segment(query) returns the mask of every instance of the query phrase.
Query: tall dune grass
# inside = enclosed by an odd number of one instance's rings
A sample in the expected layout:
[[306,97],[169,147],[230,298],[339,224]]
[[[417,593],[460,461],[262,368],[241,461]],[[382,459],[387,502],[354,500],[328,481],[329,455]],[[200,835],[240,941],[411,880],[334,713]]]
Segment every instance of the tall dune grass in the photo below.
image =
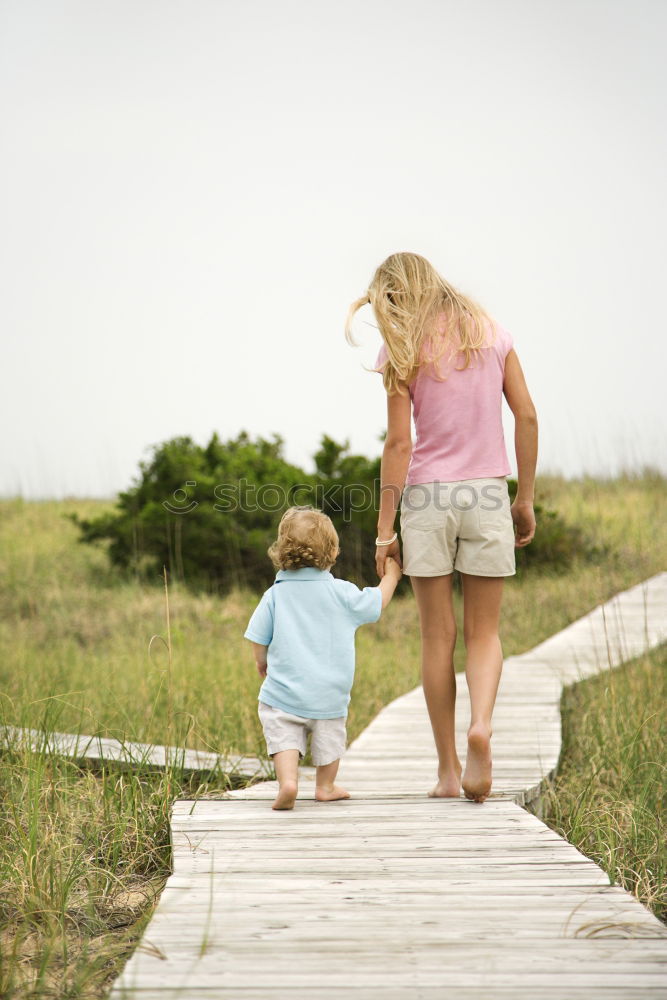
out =
[[140,773],[103,768],[92,771],[49,752],[33,753],[5,746],[0,761],[0,794],[2,822],[0,841],[0,997],[92,997],[104,995],[140,936],[170,869],[169,813],[174,796],[215,793],[215,787],[193,785],[177,770]]
[[613,884],[619,884],[633,893],[661,919],[667,922],[667,816],[665,812],[667,781],[667,645],[617,670],[606,672],[566,690],[563,699],[563,745],[561,769],[543,799],[543,820],[607,871]]

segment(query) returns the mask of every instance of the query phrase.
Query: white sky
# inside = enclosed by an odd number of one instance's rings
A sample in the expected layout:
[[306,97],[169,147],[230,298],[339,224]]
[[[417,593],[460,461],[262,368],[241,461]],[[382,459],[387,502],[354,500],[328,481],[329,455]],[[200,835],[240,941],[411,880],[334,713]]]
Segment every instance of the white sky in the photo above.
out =
[[350,441],[355,450],[376,455],[385,412],[380,379],[360,366],[375,355],[378,333],[365,325],[365,350],[348,348],[341,332],[349,301],[364,293],[375,266],[389,253],[407,249],[427,256],[446,278],[480,301],[512,334],[541,418],[541,470],[605,473],[647,462],[667,470],[663,297],[667,222],[665,105],[667,4],[662,0],[206,0],[0,0],[0,188],[0,329],[2,333],[0,494],[32,496],[109,495],[128,485],[149,445],[183,433],[204,444],[212,432],[284,435],[287,457],[308,467],[322,432]]

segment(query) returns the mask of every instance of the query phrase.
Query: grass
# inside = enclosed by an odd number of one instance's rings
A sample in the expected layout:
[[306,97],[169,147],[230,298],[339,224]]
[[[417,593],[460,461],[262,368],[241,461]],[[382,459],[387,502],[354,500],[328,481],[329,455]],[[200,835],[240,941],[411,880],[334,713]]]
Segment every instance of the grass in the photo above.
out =
[[[98,501],[26,502],[0,501],[0,722],[71,732],[97,733],[128,739],[263,756],[265,752],[255,707],[259,681],[242,634],[257,597],[241,590],[221,599],[170,586],[172,681],[168,684],[169,662],[163,643],[148,644],[155,633],[167,637],[163,584],[158,577],[152,586],[120,575],[108,566],[104,549],[78,545],[74,526],[61,515],[74,510],[86,516],[110,506]],[[102,997],[136,940],[169,871],[169,808],[174,796],[197,791],[179,775],[85,770],[54,756],[5,750],[0,758],[0,995],[10,997]],[[502,625],[505,656],[526,650],[610,596],[667,567],[667,535],[663,532],[665,480],[649,474],[610,481],[543,479],[539,488],[548,505],[580,523],[602,548],[597,562],[578,565],[566,574],[533,573],[507,582]],[[415,604],[409,595],[392,603],[379,624],[361,629],[357,638],[358,666],[348,728],[351,740],[369,723],[382,706],[419,683],[419,642]],[[577,812],[576,830],[590,829],[590,818],[583,807]],[[200,786],[198,793],[221,794],[221,781]],[[651,704],[647,689],[637,703]],[[643,893],[646,879],[636,881]]]
[[663,647],[615,671],[609,671],[566,690],[563,697],[563,739],[562,766],[542,802],[544,821],[607,871],[611,881],[633,893],[661,919],[667,922],[667,823],[665,793],[667,786],[667,717],[663,708],[667,702],[667,646]]
[[83,768],[50,753],[32,753],[4,747],[0,767],[0,800],[2,804],[2,835],[0,845],[0,997],[96,997],[105,995],[142,933],[170,870],[169,812],[174,797],[219,793],[224,785],[192,785],[177,771],[158,773]]
[[51,755],[4,751],[0,771],[0,784],[3,807],[3,835],[0,841],[0,905],[2,916],[0,994],[4,997],[83,997],[101,995],[140,934],[169,868],[168,798],[165,777],[148,780],[132,774],[91,773]]

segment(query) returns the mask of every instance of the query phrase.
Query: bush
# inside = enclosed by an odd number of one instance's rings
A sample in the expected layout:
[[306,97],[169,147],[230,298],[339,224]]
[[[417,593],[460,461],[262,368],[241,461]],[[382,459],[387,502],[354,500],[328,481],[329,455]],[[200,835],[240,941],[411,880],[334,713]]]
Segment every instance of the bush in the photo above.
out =
[[[138,576],[157,576],[165,565],[171,576],[195,588],[226,592],[236,585],[265,590],[275,576],[266,552],[274,538],[281,515],[289,505],[312,504],[331,516],[340,537],[341,553],[332,573],[362,585],[375,585],[374,544],[379,496],[380,460],[349,453],[349,446],[324,435],[315,457],[315,472],[310,474],[284,460],[281,437],[252,439],[245,432],[223,443],[215,433],[205,448],[197,445],[188,437],[178,437],[154,447],[150,460],[140,463],[140,474],[128,490],[119,494],[116,510],[91,520],[69,514],[79,529],[82,542],[108,540],[111,563]],[[537,506],[538,532],[530,547],[516,552],[520,571],[535,565],[563,570],[576,558],[593,558],[597,553],[579,528],[567,524],[556,512]],[[509,481],[510,495],[514,495],[517,483]]]
[[154,448],[151,460],[140,464],[140,476],[132,487],[118,496],[117,511],[89,521],[70,515],[81,531],[81,541],[90,542],[110,538],[109,557],[114,564],[142,576],[160,574],[164,565],[172,576],[197,588],[226,591],[238,584],[263,589],[273,577],[266,550],[275,534],[275,528],[285,504],[282,499],[309,477],[282,457],[282,440],[276,435],[271,441],[260,437],[253,443],[245,432],[223,444],[215,433],[206,447],[197,446],[189,437],[178,437]]

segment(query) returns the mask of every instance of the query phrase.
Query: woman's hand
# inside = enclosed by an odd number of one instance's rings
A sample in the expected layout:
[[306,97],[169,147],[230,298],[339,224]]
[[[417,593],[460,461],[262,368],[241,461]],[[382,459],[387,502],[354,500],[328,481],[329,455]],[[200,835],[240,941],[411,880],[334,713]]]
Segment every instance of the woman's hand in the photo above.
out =
[[511,507],[511,513],[515,528],[515,547],[523,547],[529,544],[532,540],[534,536],[536,528],[536,521],[532,502],[528,501],[517,501],[515,500]]
[[377,574],[381,580],[385,574],[385,562],[388,557],[392,557],[402,568],[402,563],[398,539],[397,539],[389,545],[377,546],[376,551],[375,558]]

